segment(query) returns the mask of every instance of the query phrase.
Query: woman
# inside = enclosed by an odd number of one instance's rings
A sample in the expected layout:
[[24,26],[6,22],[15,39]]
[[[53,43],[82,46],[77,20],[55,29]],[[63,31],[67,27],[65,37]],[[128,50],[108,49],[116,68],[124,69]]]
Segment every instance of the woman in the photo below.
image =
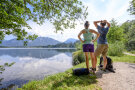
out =
[[[98,38],[100,35],[99,33],[92,29],[89,29],[89,23],[87,20],[84,25],[85,29],[82,30],[78,35],[79,40],[83,43],[83,51],[85,54],[86,62],[86,66],[89,71],[89,64],[88,55],[89,53],[87,52],[90,52],[91,61],[92,65],[92,70],[94,74],[96,70],[96,68],[95,64],[96,66],[95,61],[94,50],[94,46],[93,42],[95,42]],[[97,34],[96,35],[96,39],[92,40],[92,38],[93,34],[91,33]],[[80,38],[81,34],[83,34],[84,40],[84,41]]]

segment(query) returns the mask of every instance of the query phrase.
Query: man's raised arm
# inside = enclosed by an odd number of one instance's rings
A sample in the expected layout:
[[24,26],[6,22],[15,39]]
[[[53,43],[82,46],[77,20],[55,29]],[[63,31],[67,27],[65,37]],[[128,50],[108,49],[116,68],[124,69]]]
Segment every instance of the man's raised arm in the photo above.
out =
[[107,24],[108,27],[110,27],[110,23],[106,20],[103,21]]
[[98,25],[99,24],[96,24],[102,22],[100,21],[94,21],[94,24],[97,29]]

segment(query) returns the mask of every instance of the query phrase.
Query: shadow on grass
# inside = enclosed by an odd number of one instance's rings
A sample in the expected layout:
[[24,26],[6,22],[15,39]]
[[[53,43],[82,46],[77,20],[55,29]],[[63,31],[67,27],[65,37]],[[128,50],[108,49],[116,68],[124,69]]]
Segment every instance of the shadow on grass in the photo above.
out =
[[89,85],[94,84],[97,82],[96,77],[96,76],[85,75],[81,76],[69,75],[71,76],[66,77],[62,80],[54,83],[51,89],[53,89],[51,90],[57,89],[61,87],[65,88],[64,87],[64,86],[69,88],[69,87],[73,88],[71,87],[79,87],[77,86],[82,87],[84,87]]

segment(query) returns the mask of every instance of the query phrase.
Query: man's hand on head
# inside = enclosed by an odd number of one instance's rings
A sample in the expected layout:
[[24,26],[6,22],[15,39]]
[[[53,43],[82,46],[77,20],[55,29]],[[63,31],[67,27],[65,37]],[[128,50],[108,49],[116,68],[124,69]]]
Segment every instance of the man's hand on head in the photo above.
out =
[[108,24],[106,25],[109,27],[110,27],[110,23],[106,20],[103,21]]
[[107,23],[107,20],[101,20],[101,23]]

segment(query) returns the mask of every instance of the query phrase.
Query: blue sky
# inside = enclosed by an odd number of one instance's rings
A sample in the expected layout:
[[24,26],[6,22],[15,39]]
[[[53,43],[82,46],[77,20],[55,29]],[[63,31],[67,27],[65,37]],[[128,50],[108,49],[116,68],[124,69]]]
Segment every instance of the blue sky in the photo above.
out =
[[[100,20],[106,20],[110,21],[112,18],[116,19],[119,24],[121,24],[126,21],[128,20],[132,20],[133,18],[133,16],[129,15],[129,12],[127,12],[128,6],[129,8],[129,2],[132,0],[81,0],[85,6],[88,6],[88,12],[89,14],[86,20],[90,21],[90,28],[95,29],[96,31],[96,29],[93,24],[93,21]],[[31,34],[37,34],[38,36],[45,37],[49,37],[60,41],[64,41],[69,38],[73,38],[77,39],[77,36],[80,31],[84,28],[83,23],[86,21],[76,21],[77,25],[75,29],[68,29],[64,30],[63,34],[60,33],[62,32],[54,33],[55,29],[53,25],[49,22],[44,23],[42,26],[38,25],[35,23],[31,21],[28,22],[29,24],[32,28],[32,30],[26,30]],[[7,41],[8,40],[14,38],[11,34],[10,36],[6,36]]]

